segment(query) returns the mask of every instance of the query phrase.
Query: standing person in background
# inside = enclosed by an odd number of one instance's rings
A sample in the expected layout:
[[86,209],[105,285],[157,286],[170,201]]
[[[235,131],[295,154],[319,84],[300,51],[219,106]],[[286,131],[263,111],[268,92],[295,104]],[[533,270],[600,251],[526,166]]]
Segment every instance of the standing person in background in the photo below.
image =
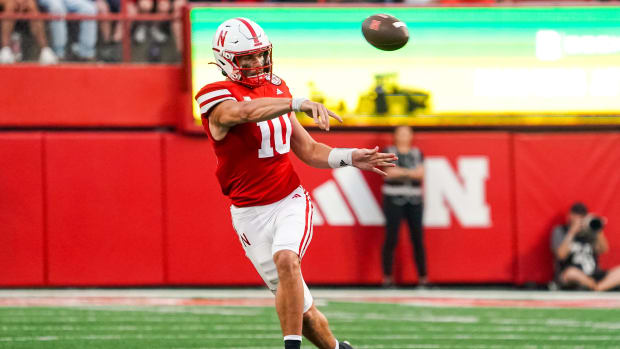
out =
[[388,287],[393,286],[393,255],[398,239],[398,233],[402,219],[405,218],[409,226],[411,239],[413,244],[416,264],[420,286],[428,285],[425,250],[423,242],[423,227],[422,223],[423,209],[422,183],[424,178],[423,153],[416,147],[412,147],[413,131],[409,126],[398,126],[394,131],[394,144],[383,151],[390,153],[395,153],[398,158],[396,166],[384,170],[387,174],[382,190],[384,198],[383,202],[386,219],[386,236],[382,254],[383,260],[383,286]]

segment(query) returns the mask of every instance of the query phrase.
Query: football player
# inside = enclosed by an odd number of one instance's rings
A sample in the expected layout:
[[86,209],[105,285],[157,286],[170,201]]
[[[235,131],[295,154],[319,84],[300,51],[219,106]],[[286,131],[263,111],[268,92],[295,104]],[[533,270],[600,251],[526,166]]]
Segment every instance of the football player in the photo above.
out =
[[339,343],[329,329],[327,319],[313,304],[313,299],[301,273],[300,264],[313,235],[313,208],[309,195],[301,185],[289,159],[290,150],[307,165],[320,168],[351,166],[385,175],[379,167],[391,167],[396,158],[395,154],[378,152],[378,147],[371,149],[332,148],[313,139],[297,120],[295,113],[300,111],[312,116],[319,128],[329,130],[330,117],[342,122],[340,117],[322,105],[301,97],[292,97],[285,82],[273,73],[272,45],[262,28],[247,18],[234,18],[221,23],[213,37],[212,46],[216,63],[226,80],[207,84],[195,96],[200,108],[203,125],[218,158],[216,174],[223,193],[232,200],[231,213],[233,225],[247,256],[268,287],[276,295],[276,308],[284,338],[285,348],[300,348],[303,335],[320,349],[353,348],[346,342]]

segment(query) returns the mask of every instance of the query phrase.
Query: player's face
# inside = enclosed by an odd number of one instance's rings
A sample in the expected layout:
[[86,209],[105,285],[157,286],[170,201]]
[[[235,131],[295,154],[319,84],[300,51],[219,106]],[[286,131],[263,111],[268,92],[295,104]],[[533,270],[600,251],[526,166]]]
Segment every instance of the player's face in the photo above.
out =
[[259,74],[259,70],[252,69],[253,68],[257,68],[265,66],[268,64],[269,56],[268,50],[264,52],[261,52],[247,55],[239,56],[237,58],[237,62],[240,67],[244,69],[251,69],[245,71],[244,70],[244,74],[249,77],[255,76]]

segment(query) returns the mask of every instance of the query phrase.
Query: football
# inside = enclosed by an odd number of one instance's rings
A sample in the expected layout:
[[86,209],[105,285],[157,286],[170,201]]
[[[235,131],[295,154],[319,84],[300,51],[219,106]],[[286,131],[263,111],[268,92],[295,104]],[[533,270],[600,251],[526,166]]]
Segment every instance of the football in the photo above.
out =
[[386,14],[375,14],[366,18],[362,24],[362,32],[366,40],[373,46],[379,49],[387,51],[393,51],[401,48],[409,41],[409,33],[406,24],[393,16]]

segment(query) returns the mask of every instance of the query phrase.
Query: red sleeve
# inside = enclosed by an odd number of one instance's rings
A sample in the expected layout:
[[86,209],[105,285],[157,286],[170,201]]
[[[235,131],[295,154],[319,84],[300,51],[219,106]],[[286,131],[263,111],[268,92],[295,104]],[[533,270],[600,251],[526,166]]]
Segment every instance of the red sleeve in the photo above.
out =
[[207,118],[211,110],[219,103],[225,100],[236,100],[228,88],[217,83],[213,83],[205,86],[198,92],[195,98],[199,106],[201,115],[203,118]]

